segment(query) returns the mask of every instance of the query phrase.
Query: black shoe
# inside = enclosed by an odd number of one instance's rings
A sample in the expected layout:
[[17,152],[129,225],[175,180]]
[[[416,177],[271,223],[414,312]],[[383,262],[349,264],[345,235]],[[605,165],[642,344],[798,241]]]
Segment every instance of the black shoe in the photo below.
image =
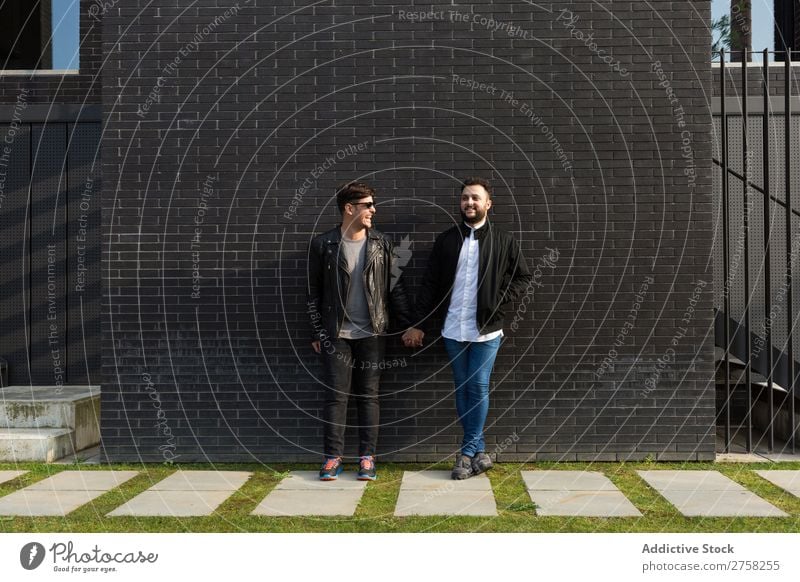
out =
[[487,471],[493,467],[492,459],[484,452],[482,451],[477,453],[472,459],[471,467],[474,475],[480,474]]
[[360,459],[359,469],[357,479],[361,481],[371,481],[377,478],[375,462],[373,456],[362,456]]
[[466,455],[461,454],[457,458],[450,477],[454,480],[461,480],[466,479],[474,475],[472,467],[472,458]]
[[326,458],[325,462],[320,470],[319,475],[320,480],[325,481],[329,481],[336,480],[343,469],[342,461],[341,457],[334,457],[330,458]]

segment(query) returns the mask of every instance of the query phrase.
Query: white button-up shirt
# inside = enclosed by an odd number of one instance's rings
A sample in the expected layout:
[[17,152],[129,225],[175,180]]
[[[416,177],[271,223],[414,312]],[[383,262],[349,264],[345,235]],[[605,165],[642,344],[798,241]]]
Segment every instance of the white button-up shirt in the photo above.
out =
[[465,238],[459,255],[454,283],[449,306],[442,333],[442,337],[463,342],[481,342],[488,341],[503,335],[503,331],[499,330],[481,336],[476,321],[479,271],[479,242],[474,235],[476,229],[485,225],[486,219],[474,227],[467,225],[470,229],[470,235]]

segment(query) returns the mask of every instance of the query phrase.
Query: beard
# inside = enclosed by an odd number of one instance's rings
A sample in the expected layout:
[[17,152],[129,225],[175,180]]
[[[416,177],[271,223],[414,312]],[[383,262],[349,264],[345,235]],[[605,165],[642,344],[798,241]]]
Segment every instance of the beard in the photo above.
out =
[[469,224],[475,224],[481,222],[486,216],[486,211],[476,208],[474,209],[475,213],[473,218],[469,218],[462,209],[461,216],[464,223]]

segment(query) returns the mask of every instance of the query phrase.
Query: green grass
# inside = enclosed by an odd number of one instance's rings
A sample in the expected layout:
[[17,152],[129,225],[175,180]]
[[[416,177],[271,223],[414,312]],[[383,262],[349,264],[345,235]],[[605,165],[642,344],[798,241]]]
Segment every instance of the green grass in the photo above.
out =
[[[489,474],[498,509],[498,517],[393,517],[403,470],[450,469],[449,465],[379,464],[379,480],[368,484],[354,517],[262,517],[249,515],[289,470],[316,470],[318,465],[296,464],[278,464],[269,466],[254,464],[113,465],[114,470],[139,470],[138,476],[64,517],[0,517],[0,532],[392,532],[800,532],[800,500],[753,473],[757,469],[800,469],[800,463],[716,464],[712,463],[541,463],[497,465]],[[719,471],[787,513],[788,518],[686,518],[637,475],[636,469],[690,469]],[[579,518],[536,516],[534,505],[525,490],[520,471],[535,469],[588,470],[603,472],[644,515],[636,518]],[[240,470],[253,472],[253,476],[211,516],[190,518],[142,517],[104,517],[107,513],[169,475],[178,468]],[[28,470],[27,474],[0,485],[0,497],[63,470],[109,470],[105,467],[88,465],[0,464],[0,470]]]

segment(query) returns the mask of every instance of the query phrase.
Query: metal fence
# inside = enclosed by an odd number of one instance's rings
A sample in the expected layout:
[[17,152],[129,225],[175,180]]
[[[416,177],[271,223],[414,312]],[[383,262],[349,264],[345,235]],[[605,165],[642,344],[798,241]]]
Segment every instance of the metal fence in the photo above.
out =
[[[794,453],[798,428],[796,409],[797,366],[794,335],[800,298],[796,284],[800,243],[800,206],[792,194],[800,187],[797,156],[800,151],[800,112],[796,90],[792,93],[793,70],[790,56],[779,67],[768,62],[769,51],[764,51],[762,64],[752,64],[748,55],[739,53],[740,60],[732,67],[721,50],[717,96],[714,105],[714,205],[716,214],[715,259],[715,342],[718,348],[718,424],[724,432],[724,451],[728,452],[737,433],[743,433],[748,452],[763,444],[770,452],[776,449],[776,437],[784,442],[783,448]],[[773,86],[780,68],[784,69],[780,87]],[[759,83],[759,91],[753,92],[753,82]]]

